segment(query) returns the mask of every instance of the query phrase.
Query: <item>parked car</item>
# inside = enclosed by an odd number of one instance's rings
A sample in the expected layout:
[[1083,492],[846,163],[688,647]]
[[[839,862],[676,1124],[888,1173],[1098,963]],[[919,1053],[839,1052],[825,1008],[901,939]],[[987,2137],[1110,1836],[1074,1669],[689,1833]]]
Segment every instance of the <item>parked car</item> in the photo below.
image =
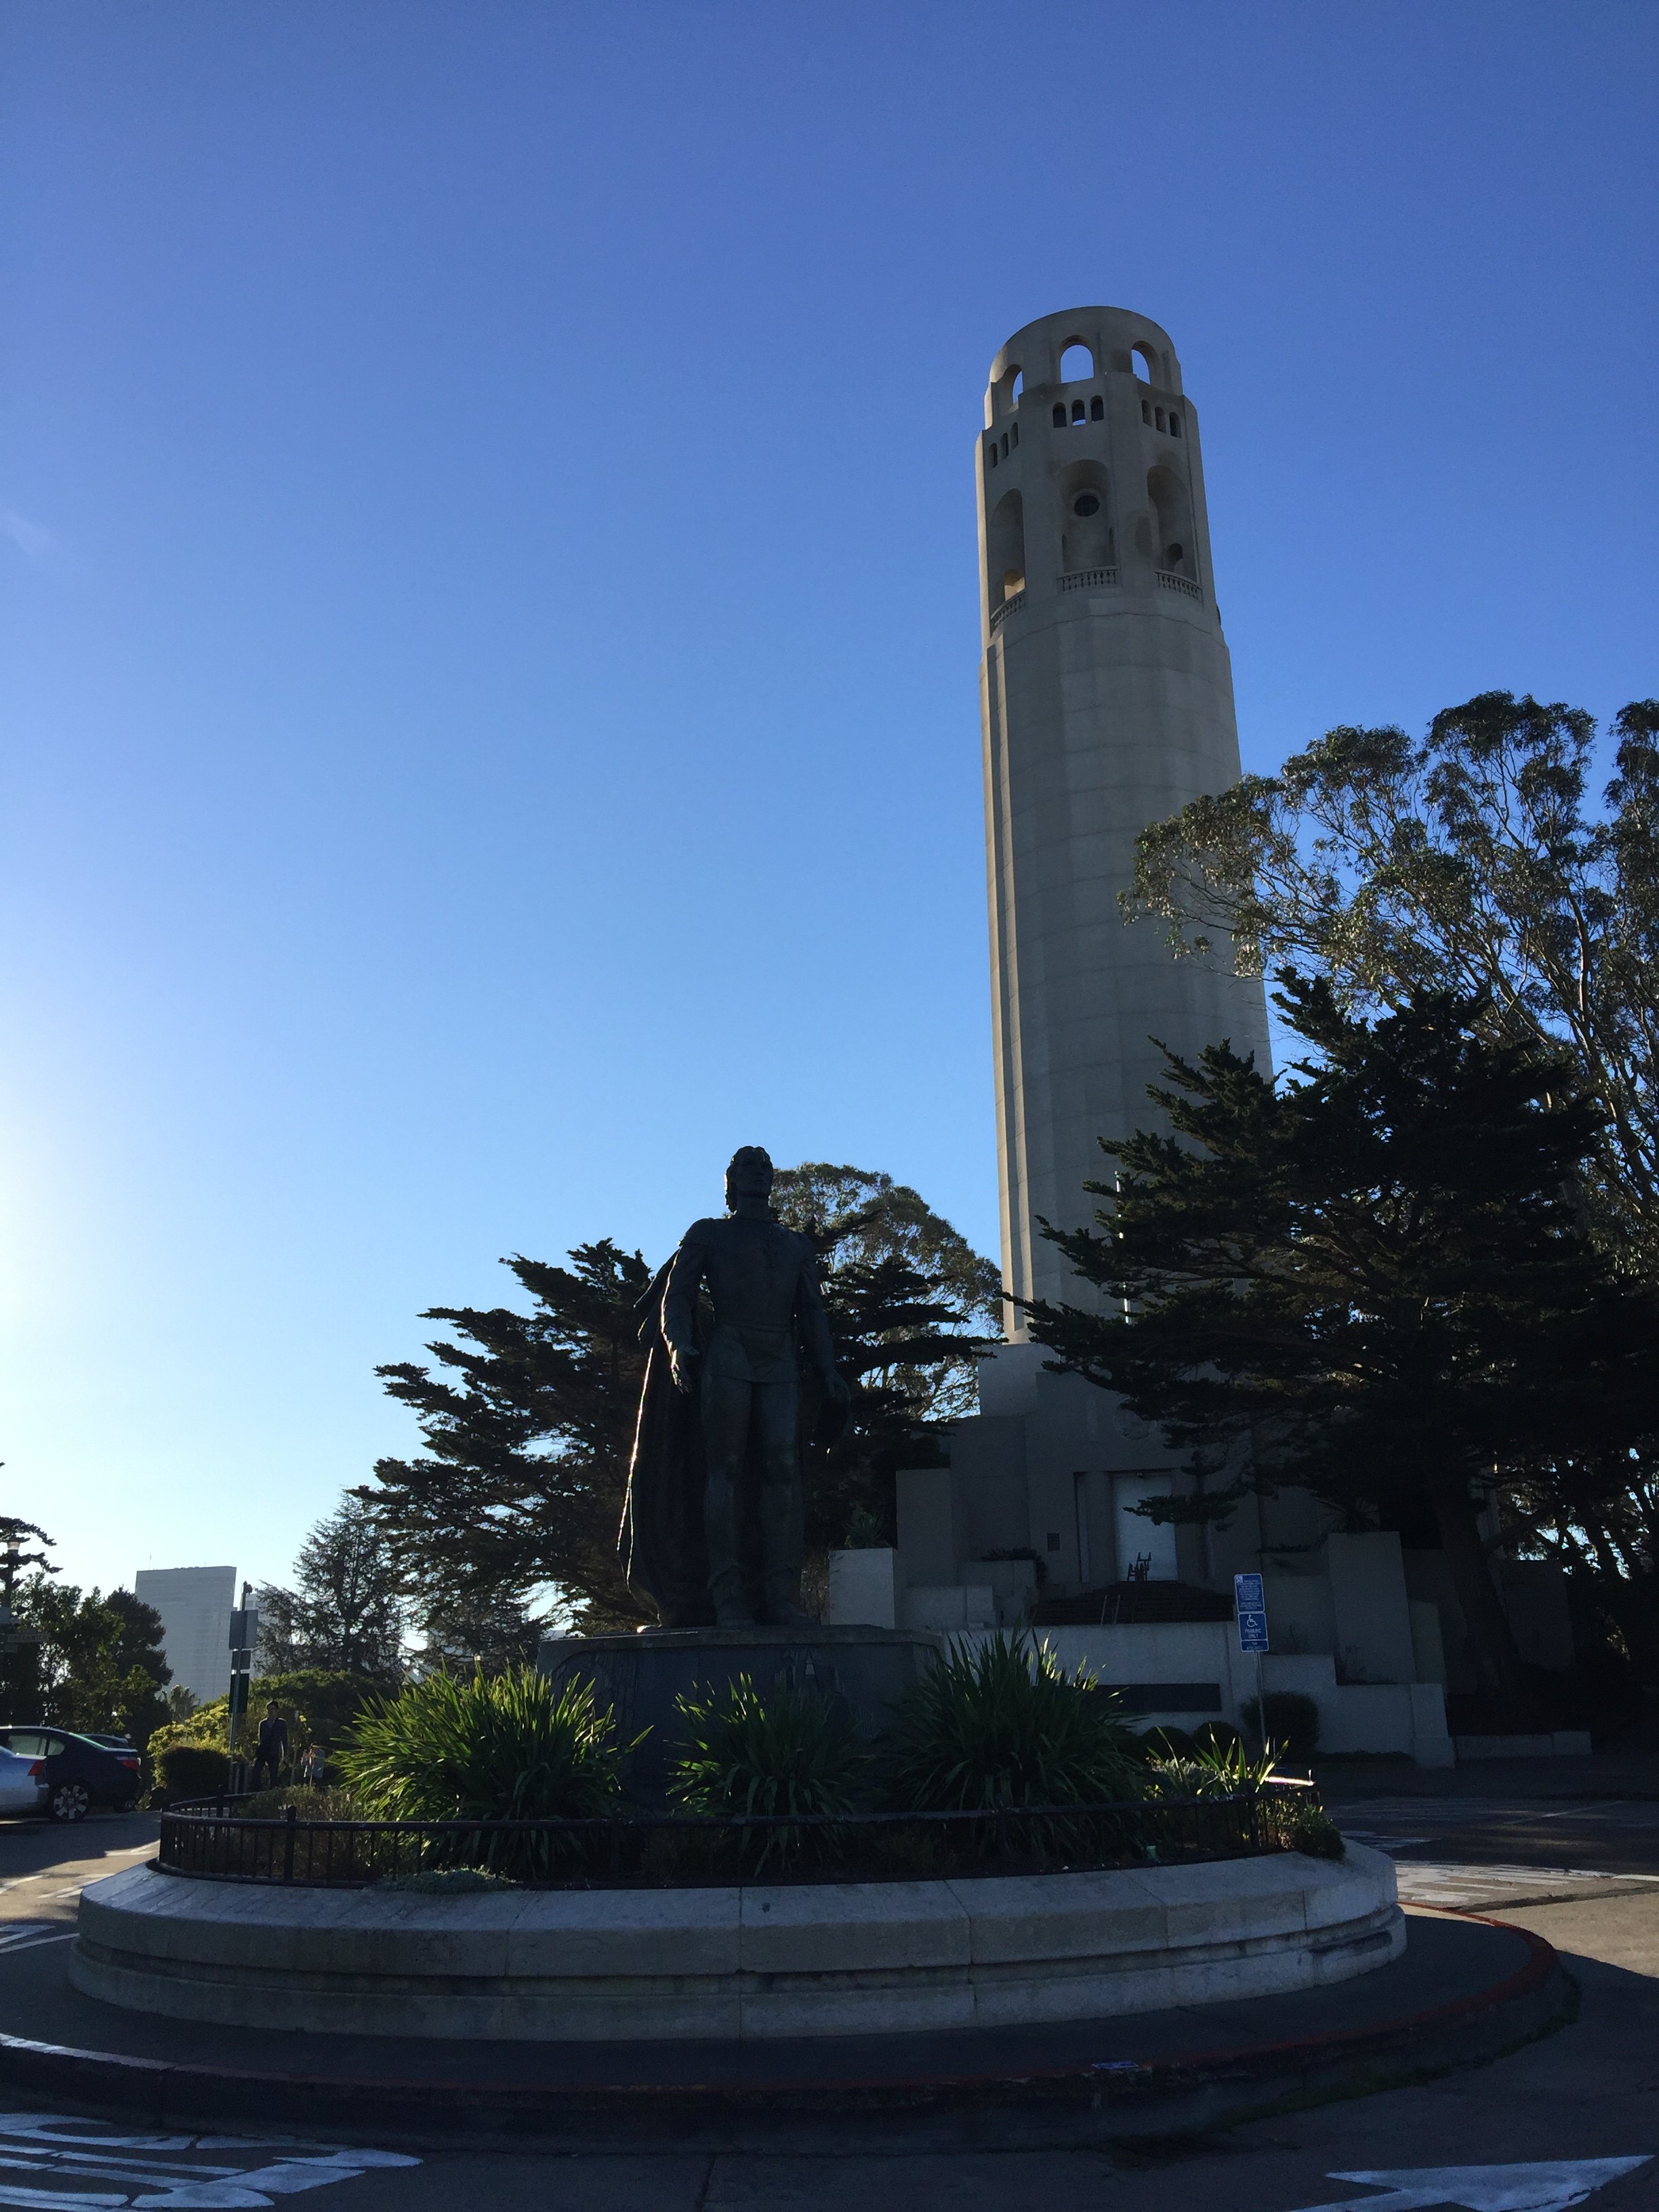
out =
[[44,1761],[47,1792],[46,1805],[52,1818],[64,1821],[79,1821],[95,1805],[130,1809],[136,1806],[141,1786],[141,1757],[135,1748],[116,1749],[95,1738],[56,1727],[0,1727],[0,1746],[28,1759]]
[[37,1816],[46,1810],[49,1790],[45,1758],[30,1757],[9,1750],[0,1750],[0,1814]]

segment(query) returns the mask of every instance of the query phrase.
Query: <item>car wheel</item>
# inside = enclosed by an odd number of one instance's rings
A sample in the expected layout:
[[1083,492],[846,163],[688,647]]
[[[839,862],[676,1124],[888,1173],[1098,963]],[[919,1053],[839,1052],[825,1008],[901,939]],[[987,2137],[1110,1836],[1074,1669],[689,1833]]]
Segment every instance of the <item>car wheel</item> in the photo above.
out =
[[51,1817],[58,1821],[75,1822],[85,1818],[90,1808],[90,1795],[85,1784],[76,1781],[65,1781],[52,1790],[50,1801]]

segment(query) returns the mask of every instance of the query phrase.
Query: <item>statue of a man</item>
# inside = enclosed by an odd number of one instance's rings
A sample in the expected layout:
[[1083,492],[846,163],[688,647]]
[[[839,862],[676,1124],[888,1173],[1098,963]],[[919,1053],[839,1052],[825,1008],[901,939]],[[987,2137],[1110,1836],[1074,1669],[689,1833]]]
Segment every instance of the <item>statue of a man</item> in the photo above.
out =
[[[718,1626],[750,1626],[757,1618],[742,1568],[745,1554],[760,1557],[759,1618],[776,1626],[811,1625],[795,1602],[802,1552],[803,1500],[799,1452],[799,1341],[833,1404],[845,1407],[849,1390],[834,1365],[832,1343],[817,1280],[816,1251],[811,1239],[777,1223],[769,1207],[774,1167],[764,1149],[746,1146],[735,1154],[726,1173],[727,1217],[699,1220],[689,1230],[668,1269],[659,1318],[677,1389],[698,1403],[705,1474],[702,1519],[709,1597]],[[698,1342],[699,1289],[706,1291],[714,1316],[706,1342]],[[752,1491],[757,1529],[747,1533],[742,1524],[744,1493]]]

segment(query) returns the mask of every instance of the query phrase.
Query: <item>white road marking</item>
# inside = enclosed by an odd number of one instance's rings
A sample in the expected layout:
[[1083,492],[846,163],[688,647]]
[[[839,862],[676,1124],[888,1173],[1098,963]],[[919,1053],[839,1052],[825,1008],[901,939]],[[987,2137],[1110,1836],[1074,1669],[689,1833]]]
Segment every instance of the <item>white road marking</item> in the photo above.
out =
[[[0,2204],[75,2212],[132,2208],[132,2212],[260,2207],[379,2168],[417,2166],[420,2160],[398,2153],[325,2145],[296,2139],[122,2134],[97,2124],[53,2114],[0,2113],[0,2172],[39,2173],[94,2187],[46,2189],[0,2181]],[[110,2184],[125,2185],[118,2195],[108,2193]]]
[[1604,2159],[1417,2169],[1332,2172],[1328,2179],[1364,2183],[1389,2192],[1383,2195],[1355,2197],[1305,2209],[1309,2212],[1411,2212],[1412,2208],[1456,2206],[1467,2212],[1567,2212],[1603,2185],[1650,2163],[1650,2154]]
[[1638,1888],[1659,1882],[1659,1876],[1576,1869],[1571,1869],[1507,1865],[1497,1866],[1402,1861],[1396,1868],[1400,1896],[1403,1901],[1431,1904],[1472,1903],[1484,1900],[1498,1904],[1566,1898],[1575,1884],[1582,1898],[1585,1886],[1627,1885]]

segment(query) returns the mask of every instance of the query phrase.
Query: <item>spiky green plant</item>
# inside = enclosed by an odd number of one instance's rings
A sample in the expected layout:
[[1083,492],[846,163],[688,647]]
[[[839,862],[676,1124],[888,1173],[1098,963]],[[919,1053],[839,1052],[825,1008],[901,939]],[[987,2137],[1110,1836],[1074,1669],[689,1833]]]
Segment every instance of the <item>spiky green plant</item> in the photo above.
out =
[[[677,1701],[681,1739],[671,1765],[670,1795],[682,1809],[702,1815],[852,1814],[869,1760],[840,1704],[783,1679],[762,1692],[744,1673],[719,1691],[685,1693]],[[731,1844],[744,1866],[756,1869],[804,1856],[824,1858],[846,1847],[844,1830],[785,1827],[739,1832]]]
[[1273,1747],[1252,1754],[1240,1740],[1197,1741],[1190,1751],[1174,1757],[1154,1760],[1150,1764],[1151,1796],[1185,1798],[1231,1796],[1262,1787],[1277,1776],[1277,1755]]
[[[568,1683],[556,1690],[534,1668],[525,1668],[489,1677],[435,1674],[365,1709],[347,1733],[335,1762],[346,1785],[369,1817],[414,1820],[583,1819],[604,1816],[618,1806],[626,1757],[639,1741],[618,1743],[611,1708],[599,1705],[590,1683]],[[483,1864],[501,1874],[538,1873],[580,1848],[571,1841],[543,1835],[506,1837],[482,1831],[434,1850],[429,1863]]]
[[[896,1808],[917,1811],[1015,1810],[1024,1807],[1097,1805],[1139,1797],[1146,1774],[1119,1720],[1116,1701],[1097,1688],[1095,1676],[1084,1668],[1068,1674],[1047,1644],[1000,1633],[975,1650],[960,1644],[951,1650],[913,1687],[899,1711],[886,1747],[887,1784]],[[1050,1823],[1020,1823],[1018,1841],[1030,1848],[1069,1847],[1078,1839]],[[986,1839],[963,1838],[974,1848],[989,1848]]]

